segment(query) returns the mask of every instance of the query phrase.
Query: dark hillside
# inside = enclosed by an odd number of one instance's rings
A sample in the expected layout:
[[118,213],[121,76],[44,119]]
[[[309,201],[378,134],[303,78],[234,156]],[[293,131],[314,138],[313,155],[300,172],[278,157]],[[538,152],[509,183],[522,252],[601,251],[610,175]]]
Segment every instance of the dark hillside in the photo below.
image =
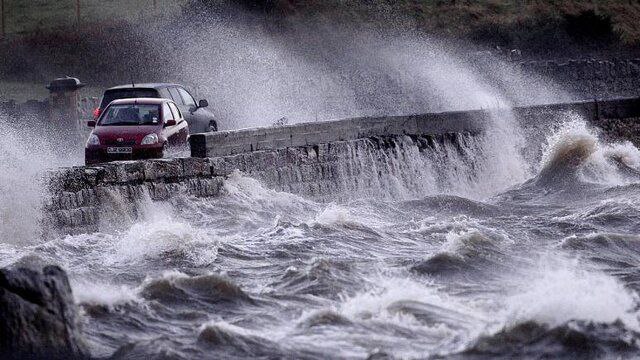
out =
[[636,58],[640,53],[640,4],[629,1],[517,1],[499,0],[485,1],[403,0],[399,1],[381,0],[353,1],[333,0],[192,0],[185,4],[180,17],[141,24],[123,22],[85,24],[79,27],[44,30],[0,41],[0,53],[10,55],[0,57],[0,78],[12,81],[45,82],[55,76],[72,74],[97,84],[103,84],[175,78],[180,70],[165,58],[167,54],[178,53],[183,57],[192,49],[183,49],[182,36],[216,42],[216,32],[201,32],[206,26],[217,23],[241,23],[263,36],[294,44],[292,51],[304,51],[305,47],[317,46],[326,36],[341,37],[352,32],[368,32],[380,37],[390,34],[420,34],[459,44],[469,53],[484,50],[507,53],[510,49],[519,49],[525,59]]
[[[232,2],[248,11],[261,14],[272,20],[306,24],[327,23],[382,29],[415,30],[436,36],[465,40],[491,47],[496,46],[521,49],[526,55],[533,57],[550,57],[601,54],[605,51],[632,52],[640,43],[640,4],[632,1],[521,1],[506,0],[476,1],[436,0],[364,1],[320,0],[241,0]],[[191,0],[186,12],[197,13],[218,12],[226,7],[218,0]]]

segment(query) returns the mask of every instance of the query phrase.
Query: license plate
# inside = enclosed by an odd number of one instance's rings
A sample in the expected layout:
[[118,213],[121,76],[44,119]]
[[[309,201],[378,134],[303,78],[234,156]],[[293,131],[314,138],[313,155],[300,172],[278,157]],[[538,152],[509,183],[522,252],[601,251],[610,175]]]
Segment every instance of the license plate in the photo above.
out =
[[132,152],[132,147],[108,147],[107,149],[107,153],[114,154],[131,154]]

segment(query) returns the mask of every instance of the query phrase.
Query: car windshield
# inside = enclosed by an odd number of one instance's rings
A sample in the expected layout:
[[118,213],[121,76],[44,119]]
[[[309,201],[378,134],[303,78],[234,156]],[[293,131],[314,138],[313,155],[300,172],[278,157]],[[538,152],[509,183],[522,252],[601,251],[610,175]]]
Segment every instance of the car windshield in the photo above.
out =
[[160,119],[160,106],[153,104],[119,104],[109,106],[103,117],[100,120],[99,125],[103,126],[124,125],[154,125],[159,123]]
[[100,108],[104,109],[108,104],[114,100],[118,99],[137,98],[158,98],[159,96],[158,92],[154,89],[142,88],[129,88],[127,89],[119,89],[107,90],[104,94],[103,98],[101,102]]

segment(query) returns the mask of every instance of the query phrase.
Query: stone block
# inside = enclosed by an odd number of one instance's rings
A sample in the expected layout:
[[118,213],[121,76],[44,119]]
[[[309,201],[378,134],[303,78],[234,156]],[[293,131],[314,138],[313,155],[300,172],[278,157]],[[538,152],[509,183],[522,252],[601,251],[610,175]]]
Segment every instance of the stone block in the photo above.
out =
[[171,192],[168,186],[170,184],[162,183],[150,183],[148,187],[148,190],[150,195],[152,199],[157,201],[160,200],[166,200],[170,198],[171,196]]
[[292,146],[292,143],[291,138],[277,138],[279,139],[275,139],[273,144],[274,148],[287,148]]
[[150,160],[144,161],[144,179],[148,181],[155,181],[160,180],[168,182],[176,180],[183,176],[182,169],[182,165],[180,159],[156,159],[154,160]]
[[220,175],[227,175],[236,170],[243,171],[246,169],[246,165],[244,157],[241,155],[235,155],[233,156],[225,157],[224,166],[224,172]]
[[598,101],[598,118],[623,118],[636,117],[640,116],[640,99],[635,98],[633,99],[619,99],[603,101]]
[[125,161],[117,163],[117,182],[123,184],[125,183],[140,182],[144,181],[145,177],[145,161]]
[[86,167],[85,169],[84,167],[84,172],[83,177],[87,185],[92,187],[97,185],[98,183],[102,182],[105,173],[104,168],[100,167]]
[[85,171],[84,167],[73,167],[69,168],[64,168],[45,174],[47,179],[50,191],[69,191],[71,192],[78,191],[88,186],[85,179]]
[[224,177],[212,177],[214,178],[201,179],[190,179],[187,184],[187,188],[190,194],[194,196],[201,197],[210,197],[217,196],[220,194],[223,184]]
[[256,142],[256,150],[273,150],[274,148],[272,139],[264,139]]
[[187,177],[206,177],[211,176],[211,170],[212,166],[209,158],[182,158],[178,160],[182,163],[182,176]]
[[290,142],[290,146],[299,147],[307,145],[307,142],[306,133],[297,132],[292,134],[289,140]]

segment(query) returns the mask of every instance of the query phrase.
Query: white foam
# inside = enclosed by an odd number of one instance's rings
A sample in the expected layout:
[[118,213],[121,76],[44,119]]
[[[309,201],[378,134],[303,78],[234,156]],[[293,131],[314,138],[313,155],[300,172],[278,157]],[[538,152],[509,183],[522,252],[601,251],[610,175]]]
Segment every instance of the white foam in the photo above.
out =
[[124,285],[116,285],[100,281],[96,281],[88,279],[83,279],[70,282],[76,303],[80,304],[97,305],[107,306],[109,308],[113,308],[118,305],[129,303],[135,303],[140,301],[137,289]]
[[[482,76],[487,74],[479,73],[476,69],[461,61],[442,46],[436,47],[431,42],[422,42],[409,49],[384,49],[379,50],[381,60],[402,71],[411,70],[411,82],[420,81],[416,85],[423,94],[433,94],[432,97],[444,103],[447,110],[494,109],[489,111],[489,122],[484,125],[487,130],[483,136],[480,148],[471,149],[479,173],[474,184],[463,188],[455,187],[455,181],[465,180],[463,175],[452,179],[452,186],[458,193],[477,198],[492,195],[526,179],[530,175],[527,164],[522,156],[522,150],[526,144],[519,125],[510,109],[512,105],[509,95],[498,89],[493,88]],[[412,56],[415,52],[419,52],[425,48],[432,50],[425,56]],[[459,167],[454,158],[449,165],[452,170]],[[493,75],[502,76],[507,75],[501,72]],[[441,170],[447,171],[446,167]]]
[[586,169],[584,175],[587,180],[594,181],[615,186],[638,182],[640,179],[636,178],[635,179],[626,177],[621,173],[613,161],[614,158],[626,166],[636,170],[640,169],[640,150],[628,141],[619,143],[600,143],[597,149],[585,165]]
[[374,319],[388,321],[405,326],[423,326],[410,315],[390,311],[391,305],[403,301],[415,301],[426,304],[430,304],[447,309],[454,309],[459,313],[467,313],[474,318],[481,315],[456,299],[437,289],[435,285],[431,283],[423,284],[407,278],[381,277],[375,280],[376,286],[368,290],[352,296],[343,296],[337,310],[348,318],[357,319]]
[[208,328],[216,328],[230,334],[237,334],[243,336],[260,336],[258,332],[232,324],[226,321],[220,320],[212,320],[200,325],[199,332],[205,331]]
[[180,222],[168,218],[160,221],[151,221],[136,223],[126,232],[117,236],[113,248],[114,262],[129,262],[147,258],[154,258],[163,254],[175,253],[169,256],[183,255],[198,265],[206,265],[211,263],[217,258],[217,245],[214,240],[209,239],[206,233],[186,223]]
[[631,142],[625,141],[620,143],[608,144],[604,147],[603,151],[607,157],[612,157],[614,156],[619,159],[626,165],[633,168],[640,168],[640,149],[636,148]]
[[450,231],[445,236],[445,241],[441,247],[441,252],[450,254],[458,257],[462,257],[470,247],[474,247],[478,245],[478,242],[488,242],[492,241],[477,229],[470,228],[460,231]]
[[352,216],[348,208],[333,204],[332,204],[319,213],[316,217],[316,222],[320,224],[329,225],[335,225],[344,224],[352,221]]
[[13,263],[18,260],[21,254],[19,249],[13,244],[9,243],[0,242],[0,268],[5,267]]
[[617,320],[621,321],[629,328],[636,331],[640,330],[637,307],[638,301],[638,294],[626,288],[616,279],[603,273],[590,270],[581,269],[577,261],[557,259],[553,261],[543,261],[538,270],[531,273],[529,278],[521,280],[518,293],[506,299],[506,325],[511,326],[515,324],[533,320],[553,327],[561,325],[571,320],[580,320],[611,324]]
[[261,205],[262,209],[275,207],[286,208],[296,207],[315,206],[315,203],[302,197],[290,193],[277,191],[264,187],[258,180],[244,175],[241,171],[235,170],[226,178],[223,184],[223,189],[224,195],[232,198],[242,204],[254,204]]
[[359,228],[364,227],[371,228],[371,229],[385,226],[389,226],[393,225],[385,221],[375,214],[371,214],[364,208],[357,208],[330,203],[316,214],[314,220],[306,222],[310,225],[318,224],[326,226],[342,226]]
[[128,229],[109,236],[111,240],[111,251],[106,254],[106,261],[111,264],[135,262],[146,259],[153,259],[166,254],[171,257],[182,256],[191,261],[197,266],[207,265],[212,263],[217,258],[218,242],[205,231],[175,217],[167,203],[154,202],[146,196],[140,202],[140,218]]
[[[615,186],[628,184],[639,180],[637,179],[630,179],[622,175],[613,160],[614,158],[631,168],[637,169],[640,165],[640,151],[628,141],[619,143],[607,143],[599,139],[597,130],[589,126],[584,119],[575,114],[567,114],[566,121],[556,126],[547,138],[543,148],[543,155],[539,167],[541,169],[548,169],[562,162],[578,167],[580,176],[584,181],[593,182]],[[568,158],[568,154],[581,157],[572,159]]]

